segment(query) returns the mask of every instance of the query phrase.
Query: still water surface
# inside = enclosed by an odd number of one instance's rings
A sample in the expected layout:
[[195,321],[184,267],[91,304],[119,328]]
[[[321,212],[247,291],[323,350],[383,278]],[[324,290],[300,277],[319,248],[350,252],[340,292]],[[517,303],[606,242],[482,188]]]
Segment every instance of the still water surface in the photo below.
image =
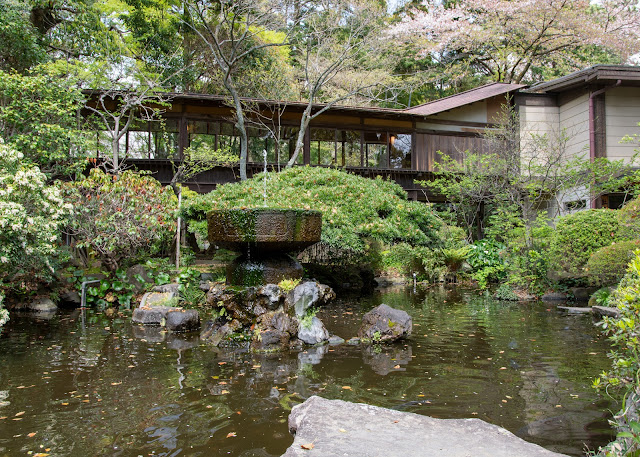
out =
[[327,346],[289,353],[258,355],[239,349],[218,349],[199,344],[197,336],[176,336],[131,325],[126,314],[112,318],[88,311],[84,319],[79,311],[61,312],[48,319],[14,315],[0,337],[0,456],[30,455],[73,456],[103,455],[122,456],[280,456],[292,442],[286,422],[290,407],[313,395],[367,403],[442,418],[481,418],[551,450],[578,456],[609,441],[612,433],[607,424],[608,411],[616,406],[592,390],[590,381],[608,366],[607,343],[587,316],[564,316],[549,304],[499,302],[479,296],[474,291],[437,289],[419,290],[400,288],[377,292],[371,297],[338,301],[318,314],[330,331],[346,339],[355,335],[363,313],[383,302],[411,313],[414,324],[413,335],[409,341],[391,346]]

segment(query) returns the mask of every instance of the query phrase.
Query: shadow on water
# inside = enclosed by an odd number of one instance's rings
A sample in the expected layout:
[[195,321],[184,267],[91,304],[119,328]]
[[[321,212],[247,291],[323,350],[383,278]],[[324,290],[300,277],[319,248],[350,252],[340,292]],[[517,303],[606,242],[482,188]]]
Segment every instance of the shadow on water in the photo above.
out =
[[346,339],[354,336],[364,313],[381,302],[411,313],[414,324],[412,339],[389,346],[326,346],[309,348],[299,353],[253,354],[243,349],[212,348],[201,344],[197,335],[171,335],[157,329],[132,326],[127,315],[110,318],[89,311],[84,329],[78,310],[35,319],[28,315],[14,315],[0,340],[0,456],[41,452],[53,455],[278,456],[293,442],[285,424],[291,407],[312,395],[362,402],[442,418],[476,417],[504,427],[527,440],[569,455],[584,455],[585,446],[594,449],[610,440],[612,433],[607,424],[608,410],[616,407],[590,389],[591,379],[608,366],[607,344],[588,317],[561,315],[544,303],[510,303],[491,300],[465,290],[395,288],[377,292],[371,297],[338,301],[318,314],[331,332]]

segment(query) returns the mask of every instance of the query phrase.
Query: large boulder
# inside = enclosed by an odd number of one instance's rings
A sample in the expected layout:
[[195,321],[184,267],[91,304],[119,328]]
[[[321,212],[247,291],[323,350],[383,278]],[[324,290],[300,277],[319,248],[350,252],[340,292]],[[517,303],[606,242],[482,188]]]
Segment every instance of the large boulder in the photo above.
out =
[[358,332],[358,336],[361,340],[366,339],[373,342],[392,342],[410,336],[412,329],[412,318],[404,311],[392,308],[385,304],[381,304],[363,316],[362,324]]
[[535,444],[529,443],[498,426],[487,423],[479,419],[440,419],[368,405],[312,396],[303,403],[293,407],[288,422],[290,432],[296,436],[293,443],[282,457],[304,456],[341,457],[347,456],[424,457],[442,456],[505,457],[568,457],[547,450]]
[[329,338],[329,333],[320,319],[314,316],[310,321],[308,325],[300,324],[298,332],[298,338],[306,344],[314,345],[327,342]]

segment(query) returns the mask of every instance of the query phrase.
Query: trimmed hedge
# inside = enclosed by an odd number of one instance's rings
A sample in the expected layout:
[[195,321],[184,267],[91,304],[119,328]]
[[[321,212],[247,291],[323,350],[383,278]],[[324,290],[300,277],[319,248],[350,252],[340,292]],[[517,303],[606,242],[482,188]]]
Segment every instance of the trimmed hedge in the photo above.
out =
[[593,254],[588,261],[585,269],[590,282],[596,285],[613,285],[618,283],[624,276],[629,263],[634,257],[634,252],[640,248],[640,239],[618,242],[600,249]]
[[407,194],[398,184],[388,180],[363,178],[340,170],[315,167],[295,167],[281,172],[270,172],[266,177],[266,200],[264,195],[265,175],[260,174],[243,182],[224,185],[207,194],[195,197],[184,202],[182,213],[190,229],[206,240],[206,213],[213,209],[244,208],[261,207],[311,209],[322,211],[323,217],[322,242],[332,249],[353,254],[365,254],[367,250],[367,240],[372,239],[388,245],[402,243],[433,248],[443,245],[439,232],[443,224],[427,204],[407,200]]
[[584,276],[584,269],[589,259],[594,252],[619,240],[619,224],[616,211],[607,209],[592,209],[567,215],[559,218],[550,243],[550,253],[551,267],[557,271],[561,271],[571,276]]

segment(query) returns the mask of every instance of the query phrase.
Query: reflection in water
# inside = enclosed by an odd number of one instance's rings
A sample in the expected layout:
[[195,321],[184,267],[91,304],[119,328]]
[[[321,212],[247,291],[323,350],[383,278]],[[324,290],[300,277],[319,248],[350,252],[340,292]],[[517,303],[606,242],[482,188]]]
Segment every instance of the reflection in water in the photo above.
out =
[[310,347],[299,353],[253,354],[242,348],[226,349],[201,345],[197,335],[171,335],[159,329],[130,326],[128,315],[111,318],[88,311],[85,330],[78,312],[35,321],[29,316],[13,316],[0,341],[0,456],[42,452],[66,456],[107,455],[280,456],[292,441],[285,422],[291,407],[312,395],[362,402],[443,418],[480,417],[550,449],[581,456],[585,445],[593,448],[607,441],[611,434],[606,419],[611,404],[594,394],[589,381],[607,366],[607,346],[587,317],[561,315],[542,303],[526,304],[496,302],[471,292],[438,288],[426,291],[412,288],[387,291],[364,299],[340,301],[318,313],[330,331],[346,339],[355,335],[363,313],[383,302],[411,313],[415,327],[411,340],[392,345]]

